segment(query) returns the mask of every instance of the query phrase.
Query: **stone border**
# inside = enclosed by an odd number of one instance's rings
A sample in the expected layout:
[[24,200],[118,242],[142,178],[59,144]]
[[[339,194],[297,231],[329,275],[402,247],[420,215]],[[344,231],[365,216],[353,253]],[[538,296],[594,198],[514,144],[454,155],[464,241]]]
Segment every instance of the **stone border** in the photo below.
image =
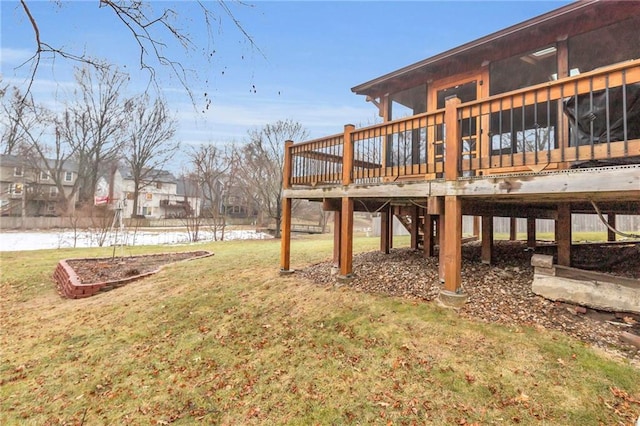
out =
[[[138,280],[156,273],[166,266],[181,262],[185,262],[212,256],[215,254],[209,251],[200,250],[196,252],[206,252],[205,254],[191,258],[171,262],[161,266],[153,271],[117,280],[83,284],[74,270],[67,262],[73,260],[89,260],[93,261],[106,260],[111,260],[111,257],[95,258],[70,258],[59,261],[53,275],[59,294],[63,297],[74,299],[89,297],[97,293],[111,290],[115,288],[121,287],[133,281]],[[157,253],[149,255],[131,256],[136,258],[168,253]],[[177,252],[172,254],[195,253],[195,252]]]

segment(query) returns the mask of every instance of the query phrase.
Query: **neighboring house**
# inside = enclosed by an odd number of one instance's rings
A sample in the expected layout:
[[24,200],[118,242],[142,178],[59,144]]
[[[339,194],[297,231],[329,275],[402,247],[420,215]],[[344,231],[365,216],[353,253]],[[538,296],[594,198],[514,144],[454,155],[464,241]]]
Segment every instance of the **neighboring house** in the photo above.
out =
[[[281,270],[290,270],[291,205],[294,199],[322,201],[324,209],[336,212],[334,261],[343,277],[352,275],[353,211],[381,212],[383,218],[380,249],[388,253],[393,237],[388,231],[393,216],[401,217],[411,233],[412,248],[422,247],[426,256],[434,255],[433,243],[439,238],[440,278],[444,283],[444,294],[462,294],[461,279],[462,214],[482,218],[482,261],[492,262],[493,217],[526,218],[528,244],[535,247],[536,219],[555,219],[558,265],[571,265],[571,214],[604,212],[614,224],[616,214],[638,215],[640,208],[640,2],[586,0],[576,2],[376,78],[351,89],[376,107],[384,123],[359,129],[347,124],[343,134],[285,144],[284,208]],[[455,16],[430,18],[450,20],[455,29]]]
[[237,185],[227,184],[222,195],[221,206],[221,213],[228,217],[236,219],[257,219],[259,209],[254,200],[250,199],[242,189]]
[[165,170],[157,170],[146,173],[147,178],[138,195],[138,211],[133,213],[133,200],[135,187],[131,171],[126,167],[119,167],[112,171],[104,174],[98,180],[96,195],[96,204],[107,202],[114,206],[122,206],[124,219],[135,216],[155,219],[166,218],[178,218],[199,214],[201,201],[197,195],[190,195],[185,192],[184,182],[179,182],[172,173]]
[[[62,202],[64,198],[54,180],[43,163],[35,163],[28,161],[25,157],[12,155],[0,155],[0,203],[2,215],[21,216],[24,208],[25,216],[58,216],[62,213]],[[66,162],[60,173],[60,178],[66,198],[70,195],[77,178],[77,168],[74,162]],[[78,201],[77,192],[72,199],[67,201],[72,207]],[[53,165],[55,160],[48,159],[49,165]]]

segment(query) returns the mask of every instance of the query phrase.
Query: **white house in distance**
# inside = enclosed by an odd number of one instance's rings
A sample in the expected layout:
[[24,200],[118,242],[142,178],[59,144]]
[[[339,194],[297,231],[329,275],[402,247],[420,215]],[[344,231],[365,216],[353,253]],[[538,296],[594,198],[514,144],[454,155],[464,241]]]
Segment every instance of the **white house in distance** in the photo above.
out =
[[118,167],[112,173],[101,176],[98,181],[95,197],[96,205],[109,203],[115,206],[122,205],[124,218],[136,217],[143,217],[152,219],[171,218],[179,218],[189,216],[198,216],[200,212],[201,199],[195,194],[187,194],[184,188],[189,186],[180,183],[173,174],[165,170],[159,170],[149,174],[150,178],[140,190],[138,196],[138,211],[133,213],[134,182],[130,169],[123,167]]

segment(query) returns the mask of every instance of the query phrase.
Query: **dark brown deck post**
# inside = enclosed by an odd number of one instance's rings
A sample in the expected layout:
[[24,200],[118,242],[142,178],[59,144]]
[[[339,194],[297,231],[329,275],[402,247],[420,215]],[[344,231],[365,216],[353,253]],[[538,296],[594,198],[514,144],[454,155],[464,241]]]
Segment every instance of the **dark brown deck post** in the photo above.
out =
[[565,266],[571,266],[571,204],[566,202],[565,203],[559,204],[557,208],[557,215],[558,217],[555,224],[555,229],[558,257],[558,265]]
[[475,237],[480,237],[480,232],[481,217],[477,216],[473,216],[473,228],[472,235]]
[[481,241],[481,262],[487,264],[491,264],[493,260],[493,235],[494,231],[493,222],[493,216],[487,215],[482,216],[482,225],[481,230],[482,234]]
[[423,249],[424,257],[430,257],[434,255],[434,243],[435,239],[434,230],[434,217],[430,214],[425,214],[423,228],[424,241],[423,242]]
[[342,199],[341,214],[341,225],[340,248],[340,275],[345,278],[351,277],[352,273],[353,241],[353,208],[354,204],[352,198],[344,197]]
[[[281,273],[290,273],[290,260],[291,228],[291,210],[292,202],[291,198],[283,197],[282,202],[281,240]],[[291,186],[291,171],[292,167],[291,160],[291,147],[294,141],[288,140],[285,143],[285,147],[283,171],[283,189],[289,189]]]
[[392,229],[390,230],[392,226],[392,220],[391,207],[389,206],[380,211],[380,251],[385,254],[389,254],[391,245],[390,240],[390,234],[392,233]]
[[[616,214],[614,213],[608,213],[607,216],[607,221],[611,227],[615,229],[616,227]],[[612,242],[616,241],[616,233],[611,230],[611,229],[607,228],[607,241]]]
[[536,221],[535,217],[527,217],[527,247],[531,248],[535,248],[537,239],[536,236]]
[[333,261],[334,267],[339,267],[340,263],[340,249],[341,243],[340,239],[341,231],[341,213],[338,209],[338,211],[334,211],[334,227],[333,231],[334,235],[333,244]]
[[515,217],[510,217],[510,232],[509,241],[513,241],[517,240],[517,218]]
[[412,206],[411,211],[411,220],[412,224],[411,231],[411,248],[414,250],[418,250],[418,239],[420,226],[418,222],[419,222],[419,206]]
[[437,236],[439,248],[438,264],[439,278],[440,282],[443,283],[445,282],[445,250],[444,250],[446,234],[445,229],[445,216],[446,215],[442,214],[437,217]]

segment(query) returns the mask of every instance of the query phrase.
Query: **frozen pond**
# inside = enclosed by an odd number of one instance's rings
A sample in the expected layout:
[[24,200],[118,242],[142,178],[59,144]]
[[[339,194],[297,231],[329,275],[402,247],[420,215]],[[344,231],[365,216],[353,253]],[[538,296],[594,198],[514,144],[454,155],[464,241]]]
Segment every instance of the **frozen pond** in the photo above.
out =
[[[76,233],[75,237],[73,232],[68,230],[61,230],[57,231],[36,231],[30,232],[14,231],[0,232],[0,251],[21,251],[47,249],[97,247],[100,238],[97,233],[84,231]],[[190,239],[186,231],[161,230],[153,231],[146,229],[136,231],[130,230],[117,235],[117,242],[130,246],[149,245],[165,245],[188,244]],[[271,235],[249,230],[225,230],[224,240],[250,239],[271,239]],[[214,241],[213,232],[200,230],[199,235],[199,242]],[[115,242],[116,234],[109,233],[102,246],[110,246]]]

